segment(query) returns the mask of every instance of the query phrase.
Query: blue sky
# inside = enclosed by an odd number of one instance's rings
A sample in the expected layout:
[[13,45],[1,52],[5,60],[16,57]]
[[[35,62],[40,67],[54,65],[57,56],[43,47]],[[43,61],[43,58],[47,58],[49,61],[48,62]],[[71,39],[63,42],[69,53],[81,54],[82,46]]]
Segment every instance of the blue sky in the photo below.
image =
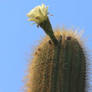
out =
[[[32,48],[36,45],[41,38],[41,36],[44,36],[45,34],[42,30],[41,28],[37,28],[36,25],[30,26],[31,22],[28,22],[27,19],[28,19],[26,15],[31,9],[38,5],[40,5],[43,3],[49,6],[49,12],[55,16],[49,18],[53,27],[54,28],[58,26],[61,27],[64,25],[66,29],[72,28],[85,31],[83,37],[88,37],[88,39],[86,43],[85,43],[87,48],[89,49],[88,54],[89,52],[92,56],[92,19],[92,0],[0,0],[0,43],[1,41],[0,48],[0,92],[20,92],[23,85],[23,84],[22,80],[24,75],[27,68],[27,64],[30,57],[30,53],[32,52]],[[91,56],[88,57],[91,58]],[[91,76],[92,78],[92,75],[90,75]]]

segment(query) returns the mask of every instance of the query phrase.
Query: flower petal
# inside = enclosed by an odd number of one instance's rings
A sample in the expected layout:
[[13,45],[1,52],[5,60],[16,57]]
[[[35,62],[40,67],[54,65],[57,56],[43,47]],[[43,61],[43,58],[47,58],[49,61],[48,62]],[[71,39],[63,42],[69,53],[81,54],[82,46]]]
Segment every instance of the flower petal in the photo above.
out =
[[37,24],[42,22],[47,19],[48,15],[47,17],[48,13],[48,7],[44,7],[46,6],[43,4],[40,6],[38,6],[32,9],[27,15],[30,19],[29,20],[29,21],[33,21],[37,23]]

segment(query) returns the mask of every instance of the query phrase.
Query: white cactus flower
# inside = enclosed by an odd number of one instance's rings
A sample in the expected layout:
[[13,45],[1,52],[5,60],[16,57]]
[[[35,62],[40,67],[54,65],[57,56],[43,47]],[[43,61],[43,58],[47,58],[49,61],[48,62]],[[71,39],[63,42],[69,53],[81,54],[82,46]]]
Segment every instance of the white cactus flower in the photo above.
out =
[[40,6],[38,6],[31,10],[27,15],[29,18],[28,20],[31,21],[33,21],[39,25],[41,23],[48,18],[48,7],[47,7],[43,4]]

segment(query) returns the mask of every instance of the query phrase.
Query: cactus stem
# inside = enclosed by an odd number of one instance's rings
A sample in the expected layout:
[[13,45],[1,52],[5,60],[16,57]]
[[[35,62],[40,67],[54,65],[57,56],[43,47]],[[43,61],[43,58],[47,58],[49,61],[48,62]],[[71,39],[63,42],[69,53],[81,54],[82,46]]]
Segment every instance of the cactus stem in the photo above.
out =
[[[48,36],[46,36],[37,48],[35,52],[33,53],[35,54],[33,59],[32,62],[33,63],[29,63],[28,74],[26,78],[27,78],[26,87],[27,92],[86,92],[86,59],[87,61],[86,56],[84,49],[85,50],[82,46],[83,46],[80,39],[76,36],[75,32],[64,30],[60,30],[58,33],[58,29],[56,33],[55,32],[55,37],[56,37],[58,42],[56,46]],[[61,31],[63,32],[60,32]]]
[[58,41],[55,36],[53,32],[53,31],[52,27],[48,18],[46,18],[48,19],[38,25],[45,31],[45,32],[50,38],[53,42],[55,46],[58,44]]

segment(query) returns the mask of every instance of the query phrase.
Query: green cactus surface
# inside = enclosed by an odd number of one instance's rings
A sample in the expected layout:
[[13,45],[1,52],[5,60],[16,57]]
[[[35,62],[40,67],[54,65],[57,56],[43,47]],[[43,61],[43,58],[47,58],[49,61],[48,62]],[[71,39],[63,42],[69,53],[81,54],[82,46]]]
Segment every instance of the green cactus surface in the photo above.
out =
[[31,59],[28,67],[28,73],[26,77],[27,80],[25,85],[26,89],[26,92],[86,92],[86,57],[84,47],[80,38],[76,32],[71,30],[61,29],[56,29],[54,33],[55,36],[58,42],[57,46],[55,46],[52,40],[47,36],[41,41],[40,45],[36,48],[34,53],[33,54],[33,58],[32,61]]

